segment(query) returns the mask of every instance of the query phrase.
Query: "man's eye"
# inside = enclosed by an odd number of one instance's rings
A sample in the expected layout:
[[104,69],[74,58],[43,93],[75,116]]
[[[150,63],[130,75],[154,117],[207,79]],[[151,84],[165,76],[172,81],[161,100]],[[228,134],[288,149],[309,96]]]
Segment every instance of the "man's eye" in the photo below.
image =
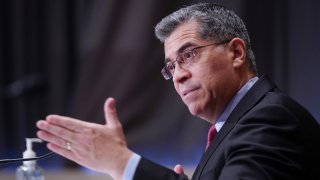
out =
[[172,64],[167,64],[167,70],[171,71],[174,70],[174,65]]
[[185,61],[189,61],[193,59],[194,55],[195,54],[191,51],[187,51],[189,52],[185,52],[183,56]]

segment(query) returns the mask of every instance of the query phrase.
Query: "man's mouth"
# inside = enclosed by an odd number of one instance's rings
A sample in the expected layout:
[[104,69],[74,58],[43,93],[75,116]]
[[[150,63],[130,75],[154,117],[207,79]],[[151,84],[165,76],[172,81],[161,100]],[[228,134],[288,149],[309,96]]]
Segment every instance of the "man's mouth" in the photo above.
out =
[[189,88],[182,91],[182,97],[185,97],[198,89],[199,88]]

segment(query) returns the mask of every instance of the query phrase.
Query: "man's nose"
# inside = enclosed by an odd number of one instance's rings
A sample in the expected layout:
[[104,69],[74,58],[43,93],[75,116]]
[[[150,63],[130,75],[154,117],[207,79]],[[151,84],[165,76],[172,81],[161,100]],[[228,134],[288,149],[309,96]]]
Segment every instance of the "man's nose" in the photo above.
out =
[[173,75],[173,80],[174,82],[178,82],[180,83],[186,80],[191,77],[191,74],[189,70],[183,67],[182,67],[180,63],[176,62],[175,67],[175,69]]

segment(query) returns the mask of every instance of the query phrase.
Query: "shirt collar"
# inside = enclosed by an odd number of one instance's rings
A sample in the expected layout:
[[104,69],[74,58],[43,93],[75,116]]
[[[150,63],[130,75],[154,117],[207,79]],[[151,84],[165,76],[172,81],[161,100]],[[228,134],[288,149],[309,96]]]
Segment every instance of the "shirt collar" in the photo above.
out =
[[239,102],[243,97],[256,82],[258,79],[258,77],[256,76],[252,78],[236,93],[236,94],[227,105],[225,109],[219,117],[216,122],[215,125],[217,132],[219,131],[233,110]]

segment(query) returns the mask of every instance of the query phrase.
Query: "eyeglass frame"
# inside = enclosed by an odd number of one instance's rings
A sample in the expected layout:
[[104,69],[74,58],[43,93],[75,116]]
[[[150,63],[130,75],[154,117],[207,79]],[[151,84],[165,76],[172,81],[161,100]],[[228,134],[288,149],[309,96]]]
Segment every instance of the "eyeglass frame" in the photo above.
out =
[[[195,62],[196,52],[195,50],[210,46],[214,45],[218,46],[224,44],[225,44],[231,41],[233,39],[228,39],[221,42],[214,43],[206,45],[200,46],[198,46],[186,51],[187,50],[185,50],[177,55],[176,59],[173,61],[165,64],[165,66],[161,69],[161,73],[163,77],[167,80],[171,79],[175,70],[175,63],[177,62],[180,64],[184,64],[189,65],[187,64],[193,63]],[[191,53],[192,55],[192,59],[187,62],[186,64],[186,60],[182,58],[185,56],[182,56],[187,54]],[[172,72],[168,69],[168,65],[172,66],[173,68]]]

